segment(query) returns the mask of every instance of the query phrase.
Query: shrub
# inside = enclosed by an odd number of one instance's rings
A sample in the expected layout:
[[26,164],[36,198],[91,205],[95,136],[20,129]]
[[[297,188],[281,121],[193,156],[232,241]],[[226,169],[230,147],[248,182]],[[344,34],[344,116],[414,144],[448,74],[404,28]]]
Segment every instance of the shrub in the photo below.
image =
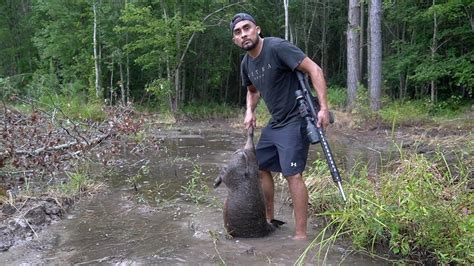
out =
[[200,166],[194,163],[193,171],[191,177],[188,181],[185,186],[182,186],[183,191],[184,189],[183,195],[188,199],[196,204],[200,204],[204,203],[209,199],[211,194],[211,190],[207,184],[207,180],[204,175]]
[[328,88],[328,100],[331,107],[336,108],[343,108],[345,105],[347,101],[347,92],[345,88],[338,86],[332,86]]

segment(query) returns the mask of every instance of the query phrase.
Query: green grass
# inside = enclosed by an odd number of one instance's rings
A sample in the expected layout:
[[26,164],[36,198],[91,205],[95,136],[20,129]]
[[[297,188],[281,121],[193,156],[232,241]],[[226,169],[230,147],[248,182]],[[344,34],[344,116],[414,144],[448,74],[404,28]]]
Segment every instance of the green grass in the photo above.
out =
[[402,260],[412,260],[428,262],[467,264],[474,264],[474,217],[472,213],[474,194],[468,190],[469,168],[460,161],[456,164],[448,164],[442,153],[430,160],[419,154],[406,154],[401,150],[400,160],[384,167],[378,177],[369,180],[366,166],[355,167],[347,176],[343,185],[348,197],[346,204],[342,203],[336,187],[330,184],[330,175],[323,162],[315,163],[309,170],[308,179],[311,202],[317,211],[319,216],[327,220],[327,225],[308,247],[296,264],[301,264],[309,250],[318,249],[320,256],[325,247],[329,246],[337,239],[349,236],[355,249],[376,253],[383,249],[387,250],[385,255]]
[[139,169],[135,175],[127,177],[126,181],[133,187],[135,191],[138,191],[140,184],[147,175],[148,177],[150,171],[148,165],[144,165]]
[[330,86],[332,87],[328,87],[328,95],[327,95],[330,107],[333,108],[343,108],[345,105],[347,101],[347,91],[344,87],[336,86]]
[[211,194],[211,190],[207,184],[207,179],[204,175],[200,166],[196,164],[194,164],[192,173],[191,178],[187,181],[186,185],[182,187],[184,191],[184,196],[189,200],[197,204],[202,204],[206,202],[209,198]]
[[471,105],[469,102],[462,102],[459,97],[453,96],[447,100],[436,104],[432,104],[426,100],[414,100],[402,102],[400,101],[394,101],[386,104],[378,113],[378,115],[383,123],[404,126],[431,124],[437,124],[454,119],[461,118],[459,122],[461,127],[466,127],[463,121],[469,124],[468,119],[464,119],[463,117],[469,116]]
[[390,124],[394,121],[400,125],[409,125],[426,122],[430,119],[428,115],[428,111],[422,100],[416,101],[410,101],[402,102],[398,101],[390,103],[384,107],[378,112],[383,122]]
[[49,187],[49,192],[53,195],[60,197],[68,197],[72,198],[81,196],[88,193],[92,193],[100,189],[100,187],[103,185],[93,180],[91,176],[86,173],[79,171],[74,172],[67,172],[66,174],[68,178],[67,182],[56,185]]
[[103,104],[98,101],[90,101],[85,98],[76,96],[77,97],[70,97],[62,95],[45,95],[47,96],[42,96],[39,100],[41,104],[48,109],[56,109],[60,110],[60,114],[72,119],[91,119],[97,121],[101,121],[106,118],[106,114],[103,110]]
[[266,126],[271,117],[271,116],[263,100],[260,100],[255,111],[257,119],[257,125],[258,127],[262,127]]

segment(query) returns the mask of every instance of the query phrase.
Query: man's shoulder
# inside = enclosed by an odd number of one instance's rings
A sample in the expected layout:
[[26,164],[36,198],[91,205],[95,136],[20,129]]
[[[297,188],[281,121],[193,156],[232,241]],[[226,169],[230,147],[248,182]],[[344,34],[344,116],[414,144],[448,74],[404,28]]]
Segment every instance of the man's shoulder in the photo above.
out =
[[265,39],[266,45],[263,47],[267,46],[267,49],[273,52],[279,53],[287,50],[287,48],[292,48],[296,47],[288,41],[284,39],[276,37],[268,37],[266,38]]
[[285,42],[287,42],[287,41],[281,38],[275,37],[265,37],[264,39],[265,43],[269,45],[269,46],[273,46],[281,44]]
[[246,53],[240,58],[242,58],[241,61],[241,63],[246,61],[248,57],[248,54]]
[[241,68],[244,72],[245,71],[247,66],[248,60],[248,55],[247,53],[242,57],[241,64]]

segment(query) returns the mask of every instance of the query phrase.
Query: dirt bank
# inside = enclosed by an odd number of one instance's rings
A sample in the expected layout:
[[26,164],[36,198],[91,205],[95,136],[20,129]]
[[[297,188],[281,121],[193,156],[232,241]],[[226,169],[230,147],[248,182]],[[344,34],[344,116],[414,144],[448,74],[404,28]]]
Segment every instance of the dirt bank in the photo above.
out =
[[[8,250],[13,245],[36,238],[38,233],[48,225],[61,219],[70,207],[80,198],[87,194],[96,192],[101,186],[91,178],[108,169],[113,163],[112,158],[125,146],[135,148],[134,152],[139,152],[151,148],[156,148],[159,143],[155,138],[136,138],[146,120],[136,113],[132,106],[112,107],[104,107],[103,111],[108,115],[104,121],[74,121],[58,110],[46,111],[33,107],[33,111],[29,113],[22,112],[14,108],[4,106],[0,115],[0,137],[0,251]],[[92,164],[96,165],[94,171],[100,173],[93,173],[88,167]]]
[[38,233],[43,229],[52,223],[59,221],[73,204],[74,200],[70,198],[53,198],[46,196],[36,198],[18,198],[14,203],[10,204],[4,203],[0,205],[1,214],[0,215],[0,251],[5,251],[14,245],[22,243],[24,241],[28,241],[38,237]]

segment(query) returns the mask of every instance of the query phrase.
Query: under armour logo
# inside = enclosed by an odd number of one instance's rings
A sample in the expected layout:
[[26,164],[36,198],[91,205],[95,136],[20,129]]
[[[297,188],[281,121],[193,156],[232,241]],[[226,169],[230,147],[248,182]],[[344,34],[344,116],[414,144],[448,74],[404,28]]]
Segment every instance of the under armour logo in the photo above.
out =
[[292,167],[296,167],[297,166],[296,162],[291,162],[290,165]]

